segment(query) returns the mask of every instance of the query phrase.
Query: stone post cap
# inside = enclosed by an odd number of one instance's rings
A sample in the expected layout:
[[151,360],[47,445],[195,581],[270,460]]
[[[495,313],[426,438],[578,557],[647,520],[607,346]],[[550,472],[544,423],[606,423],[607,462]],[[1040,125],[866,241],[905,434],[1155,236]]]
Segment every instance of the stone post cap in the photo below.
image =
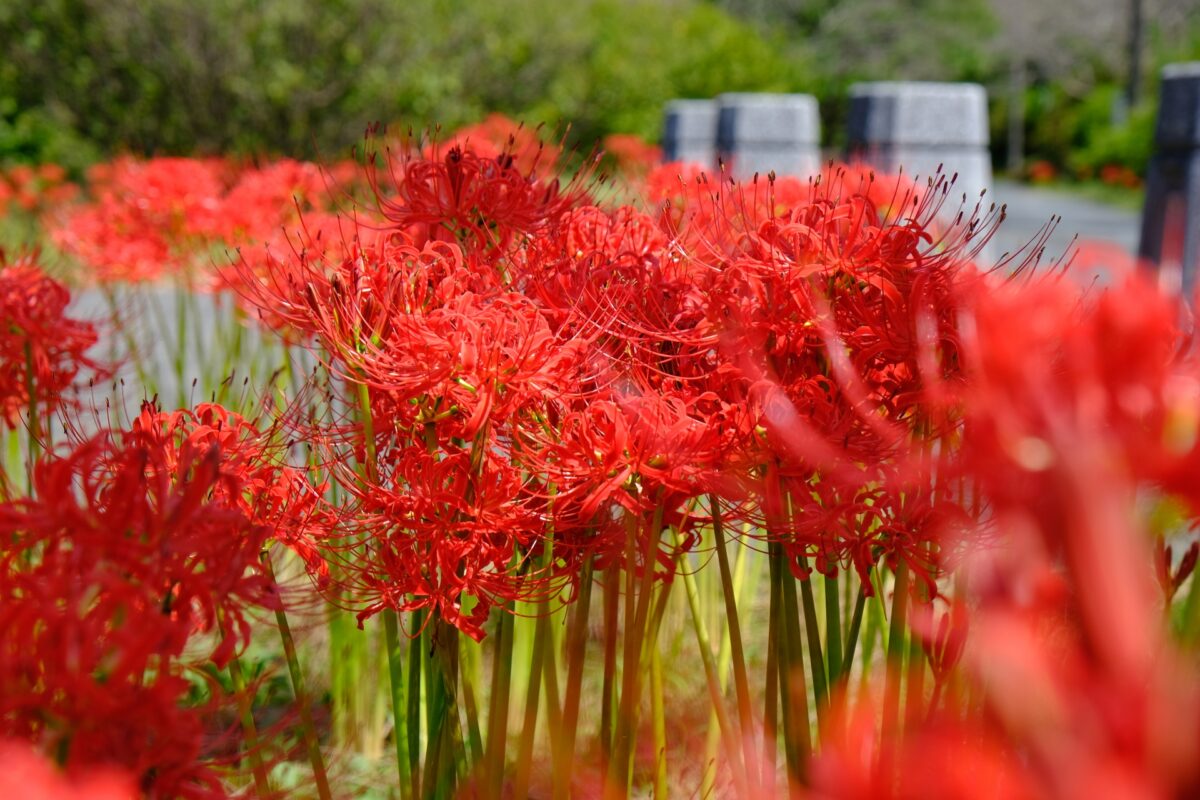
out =
[[715,142],[718,108],[716,101],[701,99],[675,99],[666,103],[664,111],[664,140],[681,141],[700,141]]
[[728,93],[717,96],[719,108],[717,130],[718,148],[727,151],[735,151],[749,144],[795,145],[799,144],[818,145],[820,140],[819,110],[816,98],[805,94]]
[[1200,149],[1200,61],[1170,64],[1163,67],[1155,137],[1157,146],[1161,149]]
[[973,83],[957,83],[884,81],[859,83],[851,86],[848,132],[851,148],[879,145],[895,145],[919,147],[966,146],[987,146],[989,142],[987,96],[984,87]]

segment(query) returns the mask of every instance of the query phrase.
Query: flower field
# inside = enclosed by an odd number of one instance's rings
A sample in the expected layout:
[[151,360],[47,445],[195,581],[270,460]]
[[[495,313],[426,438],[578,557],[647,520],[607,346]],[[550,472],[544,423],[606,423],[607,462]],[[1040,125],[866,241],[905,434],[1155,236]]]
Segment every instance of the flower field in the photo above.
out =
[[0,798],[480,798],[769,797],[906,800],[1200,797],[1200,542],[1200,368],[1189,301],[1163,292],[1149,272],[1131,272],[1105,287],[1075,283],[1068,261],[1048,263],[1037,246],[992,264],[980,257],[1004,210],[963,204],[943,176],[918,183],[837,164],[812,181],[764,175],[739,183],[686,164],[665,164],[637,138],[613,137],[605,153],[570,153],[545,134],[496,117],[451,135],[416,137],[374,131],[354,159],[336,163],[125,157],[93,169],[81,187],[50,167],[4,177],[0,209],[39,246],[7,253],[0,270]]

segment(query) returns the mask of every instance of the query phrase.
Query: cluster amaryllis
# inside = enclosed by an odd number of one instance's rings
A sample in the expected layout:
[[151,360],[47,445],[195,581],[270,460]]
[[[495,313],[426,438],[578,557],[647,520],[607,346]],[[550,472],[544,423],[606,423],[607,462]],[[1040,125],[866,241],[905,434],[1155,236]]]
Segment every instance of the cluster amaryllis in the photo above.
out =
[[57,770],[52,761],[24,742],[11,740],[0,740],[0,791],[4,796],[37,798],[37,800],[132,800],[138,796],[136,785],[130,776],[118,770],[101,768],[71,777],[64,776]]
[[[275,613],[300,710],[303,677],[266,547],[288,548],[330,606],[332,736],[356,727],[394,743],[400,780],[411,797],[487,796],[529,796],[537,725],[551,722],[554,797],[578,794],[577,749],[589,648],[601,666],[595,746],[605,796],[628,797],[644,768],[667,791],[663,632],[674,627],[673,599],[686,599],[713,708],[699,794],[775,795],[781,748],[794,797],[977,797],[1087,797],[1114,785],[1134,797],[1188,796],[1195,792],[1200,686],[1165,629],[1200,638],[1196,527],[1200,373],[1181,304],[1140,279],[1091,294],[979,263],[1000,213],[969,205],[947,218],[948,188],[836,166],[809,180],[763,175],[740,183],[684,164],[653,167],[639,142],[616,140],[637,173],[626,194],[600,192],[591,157],[568,179],[570,153],[497,116],[441,141],[403,140],[368,160],[354,198],[355,177],[285,160],[253,169],[215,161],[121,162],[65,242],[86,260],[134,265],[127,278],[191,266],[206,248],[237,247],[237,263],[216,280],[281,341],[293,397],[267,428],[212,402],[165,414],[150,404],[124,429],[73,437],[36,463],[29,495],[0,504],[0,733],[56,758],[69,788],[112,769],[150,796],[221,797],[235,758],[216,746],[228,696],[197,701],[196,673],[232,675],[261,610]],[[49,356],[13,373],[10,418],[42,403],[41,388],[78,380]],[[39,287],[23,312],[60,311],[53,289],[18,275],[14,287]],[[492,663],[483,695],[466,637],[488,641]],[[510,695],[526,702],[521,746],[506,741]],[[765,648],[763,691],[750,691],[749,639]],[[392,704],[371,722],[358,717],[386,679]],[[320,776],[322,730],[308,717],[303,733]],[[758,597],[738,594],[764,550]],[[882,660],[882,707],[872,705],[871,672]],[[237,695],[250,754],[251,698]],[[653,764],[637,741],[642,727],[656,738]],[[530,671],[515,669],[514,641],[529,651]],[[743,629],[737,611],[767,609]]]
[[548,178],[557,177],[559,161],[563,154],[563,146],[546,140],[541,126],[529,126],[500,114],[491,114],[481,121],[456,130],[448,136],[430,143],[422,149],[422,157],[436,160],[451,148],[458,147],[486,159],[503,159],[510,162],[515,169],[526,175]]
[[35,214],[43,213],[70,201],[78,195],[79,186],[68,179],[67,171],[57,163],[45,163],[38,166],[18,165],[0,173],[0,210],[8,210],[15,207],[26,213]]
[[[557,338],[537,307],[522,295],[504,291],[490,265],[481,265],[454,243],[428,242],[418,248],[404,233],[391,233],[349,258],[293,262],[294,273],[276,281],[281,292],[272,306],[321,345],[331,371],[348,385],[361,387],[367,401],[353,394],[347,399],[370,417],[350,438],[359,463],[368,465],[358,478],[343,470],[343,486],[357,500],[345,571],[357,597],[367,602],[366,615],[384,608],[433,608],[476,637],[491,605],[538,581],[521,575],[521,551],[531,546],[542,517],[535,510],[545,489],[527,487],[512,459],[513,427],[547,412],[554,397],[574,385],[581,345]],[[469,596],[475,604],[472,616],[459,611]],[[324,438],[335,443],[344,435],[336,432]]]
[[[11,261],[0,260],[0,315],[5,319],[0,334],[0,422],[9,427],[16,426],[22,414],[38,418],[47,416],[66,401],[81,372],[99,374],[104,372],[88,353],[98,340],[97,330],[92,323],[69,316],[70,293],[64,285],[44,274],[33,256]],[[36,418],[27,422],[37,428]]]
[[86,277],[100,283],[153,281],[165,277],[182,277],[202,288],[209,286],[206,268],[225,251],[273,240],[305,210],[319,211],[336,205],[347,192],[354,176],[340,166],[325,170],[313,164],[283,159],[257,167],[220,159],[164,157],[141,160],[126,157],[94,168],[89,175],[92,198],[79,206],[59,208],[52,216],[51,235],[56,245],[84,265]]
[[[987,231],[968,223],[938,232],[939,193],[879,180],[864,172],[838,168],[805,185],[791,178],[711,185],[702,177],[679,181],[661,223],[674,232],[675,259],[689,263],[685,292],[674,286],[664,296],[696,296],[700,319],[676,315],[670,328],[659,326],[649,340],[672,343],[666,375],[718,399],[719,417],[738,432],[720,454],[724,485],[743,484],[742,493],[724,491],[734,515],[746,513],[799,559],[792,567],[804,576],[809,558],[828,576],[853,563],[870,593],[868,574],[881,555],[906,562],[933,588],[935,540],[962,526],[964,514],[952,499],[952,486],[927,483],[933,474],[919,452],[926,442],[955,434],[955,422],[925,402],[929,388],[960,380],[954,287],[971,265]],[[746,507],[738,497],[758,497],[760,502]]]
[[219,692],[197,705],[189,672],[207,662],[223,668],[249,642],[252,609],[278,609],[281,598],[272,577],[261,568],[260,554],[273,538],[296,549],[317,571],[315,491],[272,459],[268,439],[242,418],[213,405],[167,415],[148,404],[127,431],[104,431],[47,454],[34,466],[32,495],[0,504],[0,594],[0,722],[4,736],[31,741],[72,773],[110,767],[134,776],[144,797],[225,798],[228,758],[214,750],[212,719],[226,699]]
[[376,195],[380,211],[390,224],[413,235],[419,241],[456,241],[493,260],[504,257],[512,245],[547,227],[573,207],[589,202],[587,183],[597,158],[588,159],[591,166],[578,171],[569,181],[562,178],[558,152],[537,151],[529,157],[530,140],[514,136],[502,147],[469,138],[432,145],[422,152],[406,142],[397,152],[385,151],[381,160],[378,153],[369,161],[367,177]]
[[937,626],[922,621],[936,676],[937,658],[961,658],[961,674],[976,693],[971,702],[951,689],[935,695],[925,719],[908,719],[904,733],[880,737],[869,702],[844,714],[814,765],[814,788],[824,796],[975,798],[982,782],[996,798],[1083,797],[1112,791],[1127,797],[1190,797],[1200,786],[1197,764],[1200,687],[1190,658],[1166,637],[1161,618],[1171,599],[1173,570],[1190,571],[1188,556],[1155,569],[1154,504],[1170,501],[1182,524],[1168,534],[1187,543],[1196,523],[1197,365],[1184,306],[1139,274],[1109,289],[1085,291],[1054,274],[1014,282],[979,276],[958,285],[964,381],[936,402],[951,402],[964,418],[958,474],[974,487],[988,511],[971,521],[990,544],[968,555],[960,599],[969,603],[969,634],[953,635],[952,609]]

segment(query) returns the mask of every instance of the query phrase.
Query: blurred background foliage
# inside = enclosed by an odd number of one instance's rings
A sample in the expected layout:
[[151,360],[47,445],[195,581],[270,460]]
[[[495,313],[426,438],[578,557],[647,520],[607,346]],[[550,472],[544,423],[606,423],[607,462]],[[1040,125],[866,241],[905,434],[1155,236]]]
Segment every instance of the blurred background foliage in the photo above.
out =
[[[571,126],[569,138],[585,148],[609,132],[659,137],[663,102],[674,97],[708,97],[724,91],[805,91],[821,99],[826,143],[835,148],[843,135],[846,92],[852,81],[870,79],[969,80],[987,84],[993,104],[993,143],[999,162],[1038,175],[1096,176],[1114,164],[1141,175],[1150,152],[1157,72],[1163,63],[1200,58],[1200,0],[761,0],[123,0],[0,0],[0,164],[57,162],[74,172],[110,153],[271,153],[313,158],[342,156],[375,120],[420,130],[435,123],[449,129],[498,111],[528,121]],[[1130,14],[1137,3],[1142,14],[1140,72],[1131,73]]]

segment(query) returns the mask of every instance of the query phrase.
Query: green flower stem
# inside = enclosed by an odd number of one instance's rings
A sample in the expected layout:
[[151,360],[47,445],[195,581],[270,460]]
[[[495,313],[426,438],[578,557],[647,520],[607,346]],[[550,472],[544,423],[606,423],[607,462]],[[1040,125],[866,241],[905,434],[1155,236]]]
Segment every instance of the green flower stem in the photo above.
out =
[[[546,713],[548,730],[559,731],[563,729],[561,700],[558,682],[559,678],[553,628],[552,627],[544,656],[544,662],[542,672],[545,697],[544,705]],[[561,756],[561,745],[558,736],[552,736],[550,742],[552,758],[557,758]]]
[[660,503],[655,509],[651,523],[645,531],[645,546],[642,554],[643,574],[634,604],[635,582],[632,568],[636,542],[637,521],[633,520],[628,527],[627,550],[627,570],[626,625],[623,654],[621,693],[614,740],[614,753],[609,765],[608,792],[621,796],[627,796],[632,775],[632,760],[636,730],[634,719],[640,694],[642,657],[653,586],[655,560],[654,555],[662,529],[662,521],[665,509]]
[[377,451],[370,398],[369,387],[363,383],[357,383],[357,390],[361,420],[363,427],[363,435],[366,459],[365,466],[365,477],[369,482],[377,479]]
[[[543,672],[557,671],[553,662],[547,663],[547,654],[552,646],[552,636],[550,630],[550,600],[543,597],[536,605],[536,616],[534,623],[533,641],[530,650],[530,662],[523,720],[513,787],[513,796],[522,799],[527,797],[535,742]],[[553,562],[553,536],[547,536],[542,552],[539,565],[542,572],[546,572]],[[548,704],[547,712],[551,703],[556,704],[558,698],[552,698]]]
[[414,800],[421,797],[420,747],[422,715],[421,701],[422,667],[426,660],[428,634],[423,630],[426,626],[425,613],[421,608],[412,613],[412,624],[420,633],[410,641],[408,649],[408,682],[406,695],[407,709],[406,713],[408,772],[410,783],[409,796]]
[[459,632],[454,626],[436,618],[431,624],[431,652],[429,664],[429,688],[427,708],[429,719],[429,736],[423,783],[424,799],[429,800],[447,800],[454,797],[461,750],[461,733],[458,715],[456,691],[459,662]]
[[470,640],[460,640],[460,665],[459,676],[463,698],[464,711],[467,723],[468,745],[472,764],[482,765],[484,757],[484,746],[480,728],[477,695],[475,688],[478,670],[476,669],[481,653],[480,645]]
[[37,387],[34,379],[35,373],[35,366],[31,342],[26,340],[24,347],[26,366],[25,382],[28,401],[28,493],[33,496],[33,479],[34,467],[40,457],[42,428],[38,408],[38,398]]
[[611,759],[613,738],[613,718],[615,707],[616,657],[618,630],[618,607],[620,591],[619,583],[620,575],[619,569],[614,565],[605,569],[603,617],[604,643],[603,677],[601,696],[601,714],[599,736],[603,763],[607,763]]
[[900,561],[895,572],[895,579],[893,591],[893,601],[888,638],[884,701],[881,731],[885,739],[893,737],[898,731],[901,680],[904,659],[908,585],[908,568],[904,562]]
[[[740,730],[746,764],[751,765],[757,761],[753,743],[753,716],[737,604],[735,581],[731,573],[718,497],[713,493],[709,498],[715,546],[722,588],[730,654],[737,700]],[[743,563],[739,555],[739,566]]]
[[499,800],[502,788],[505,763],[509,709],[509,697],[511,685],[514,630],[514,618],[511,607],[507,606],[501,610],[494,639],[492,682],[488,723],[487,750],[485,757],[485,785],[489,788],[486,796]]
[[710,639],[702,618],[698,593],[694,575],[689,565],[685,563],[686,555],[678,532],[671,528],[676,550],[676,558],[680,566],[678,573],[683,582],[691,614],[693,629],[701,657],[713,710],[716,712],[726,754],[739,795],[746,796],[748,787],[744,764],[741,755],[741,749],[734,740],[738,734],[725,708],[716,665],[712,652]]
[[230,660],[228,668],[236,696],[243,730],[245,735],[247,756],[250,762],[257,795],[261,798],[270,797],[271,790],[265,765],[263,761],[257,729],[253,714],[253,698],[247,694],[247,684],[239,657],[235,656]]
[[[284,651],[301,720],[301,730],[306,746],[320,800],[331,800],[331,792],[319,740],[313,719],[311,705],[306,689],[304,677],[297,651],[284,606],[281,601],[280,607],[274,612]],[[263,550],[260,556],[266,575],[272,586],[278,586],[269,551]],[[391,656],[391,643],[389,638],[389,661]],[[401,739],[397,736],[397,743]]]
[[411,789],[410,763],[408,755],[408,743],[406,711],[407,700],[403,672],[403,657],[400,644],[398,615],[393,609],[386,609],[383,613],[384,620],[393,717],[393,737],[396,754],[398,785],[402,800],[412,800]]
[[[551,738],[556,739],[561,736],[563,740],[560,757],[555,758],[553,776],[553,800],[567,800],[570,788],[570,772],[575,754],[576,731],[579,715],[583,668],[586,647],[589,611],[593,580],[593,566],[591,555],[584,562],[580,580],[579,591],[567,635],[567,682],[560,726],[551,725]],[[606,668],[605,676],[606,686],[610,687],[609,674]]]
[[[119,331],[134,367],[139,386],[144,387],[149,394],[152,387],[142,357],[132,333],[132,327],[123,323],[121,318],[120,305],[115,290],[111,284],[105,284],[102,289],[109,310],[112,330]],[[120,360],[116,357],[116,346],[114,342],[112,357],[113,362]]]
[[667,747],[661,659],[656,637],[650,645],[650,681],[652,708],[652,724],[655,753],[655,763],[653,797],[657,800],[665,800],[669,795],[667,777]]
[[769,797],[775,796],[776,767],[778,746],[779,666],[780,649],[779,644],[782,638],[782,626],[780,622],[782,597],[782,547],[776,541],[768,544],[769,579],[770,585],[763,729],[763,769],[761,783],[764,796]]
[[825,616],[826,626],[826,645],[825,650],[828,675],[828,685],[832,685],[838,681],[842,671],[842,649],[841,634],[842,626],[838,580],[837,576],[823,575],[824,585]]
[[1190,579],[1190,583],[1186,599],[1185,598],[1182,614],[1182,621],[1181,640],[1185,646],[1193,647],[1200,639],[1200,575],[1194,572]]
[[[796,595],[796,582],[788,570],[781,570],[782,588],[783,663],[780,668],[780,688],[783,712],[785,753],[787,760],[790,783],[801,786],[807,782],[807,768],[812,749],[809,723],[808,694],[804,679],[803,644],[799,627],[799,612]],[[815,623],[815,611],[810,617],[806,609],[806,618],[809,622],[809,643],[812,647],[812,627]],[[823,677],[823,670],[814,658],[812,668],[815,682],[818,675]],[[817,705],[819,723],[822,713],[820,696],[814,692],[814,701]],[[801,587],[810,586],[809,581],[800,581]]]
[[[864,587],[860,586],[854,606],[849,628],[846,638],[846,648],[843,658],[839,680],[848,681],[850,677],[861,627],[866,598]],[[864,672],[869,665],[864,664]]]
[[[719,724],[715,710],[710,709],[705,745],[702,778],[700,792],[700,797],[712,797],[716,789],[716,761],[719,755],[720,741]],[[722,694],[726,690],[732,665],[732,652],[730,635],[722,637],[717,659],[718,669],[718,678]],[[741,602],[747,582],[747,555],[749,548],[743,547],[739,549],[738,556],[733,572],[733,592],[736,602]],[[747,761],[748,780],[753,783],[756,779],[752,770],[758,761]],[[752,738],[753,727],[742,727],[741,734],[743,738]],[[748,752],[755,752],[751,746]]]
[[[799,580],[809,653],[809,664],[813,685],[813,693],[817,711],[818,725],[823,725],[829,701],[824,660],[821,640],[811,578],[811,574],[807,577]],[[801,567],[807,569],[806,558],[803,554],[797,557]],[[785,597],[789,586],[785,582]]]
[[522,800],[528,797],[528,793],[538,716],[540,695],[540,686],[549,637],[549,614],[547,604],[544,600],[539,606],[539,611],[535,626],[529,676],[529,685],[526,698],[513,785],[513,797]]
[[187,345],[188,291],[186,285],[176,285],[176,344],[173,356],[178,395],[177,408],[185,408],[188,404],[187,392],[185,385],[186,349]]
[[924,701],[925,667],[925,651],[918,636],[910,636],[909,640],[904,715],[905,719],[915,721],[921,718]]

